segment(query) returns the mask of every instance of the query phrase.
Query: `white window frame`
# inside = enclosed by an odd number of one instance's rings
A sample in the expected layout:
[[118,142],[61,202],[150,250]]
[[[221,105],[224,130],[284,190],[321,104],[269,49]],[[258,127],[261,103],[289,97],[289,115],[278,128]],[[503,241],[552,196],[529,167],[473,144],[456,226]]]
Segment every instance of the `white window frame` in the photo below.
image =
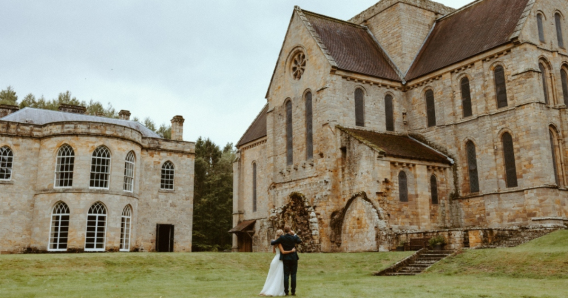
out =
[[124,191],[132,193],[134,189],[135,171],[135,164],[136,160],[135,155],[133,151],[130,151],[127,155],[125,159],[124,181],[123,185],[123,189]]
[[129,252],[130,250],[131,239],[132,229],[132,207],[128,204],[123,210],[121,220],[120,251],[125,252]]
[[[67,251],[68,247],[69,231],[70,213],[69,208],[67,204],[59,200],[52,209],[50,220],[50,230],[48,245],[48,251]],[[57,248],[51,248],[54,243],[51,239],[57,239],[57,247],[59,247],[61,243],[61,238],[62,216],[68,216],[67,225],[68,230],[67,231],[66,243],[65,243],[67,247],[65,249]],[[53,225],[54,221],[58,223],[57,228],[57,232],[53,231],[54,226]],[[64,207],[66,212],[60,213],[54,213],[60,210]],[[57,216],[57,220],[53,218]],[[56,235],[56,237],[52,236]]]
[[[175,166],[172,161],[167,161],[162,165],[161,170],[160,190],[173,191],[175,188]],[[164,188],[164,185],[170,185],[169,183],[164,183],[164,181],[168,182],[171,181],[171,187],[172,188]],[[164,179],[164,174],[171,176],[171,179],[167,178],[168,179]],[[164,173],[164,171],[170,171],[171,169],[171,174],[167,173]],[[171,168],[164,168],[168,165],[171,165]]]
[[[91,166],[90,171],[89,188],[92,189],[104,189],[108,190],[110,186],[111,171],[112,165],[112,156],[111,152],[109,148],[103,145],[96,148],[91,156]],[[104,173],[105,172],[93,172],[93,162],[97,159],[108,160],[108,172]],[[100,182],[105,180],[97,179],[93,179],[92,174],[97,175],[107,175],[106,183],[106,187],[103,187],[91,186],[91,182],[95,181],[99,181]],[[106,150],[108,153],[108,157],[103,157],[95,156],[95,153],[99,150]]]
[[[72,188],[73,184],[73,178],[75,161],[74,159],[75,157],[74,150],[70,145],[66,144],[64,144],[58,149],[56,157],[55,175],[54,180],[54,188],[64,189],[65,188]],[[64,159],[69,158],[72,157],[72,165],[73,169],[71,172],[67,171],[60,171],[61,164],[61,160]],[[70,186],[59,186],[58,182],[62,180],[63,179],[59,179],[61,173],[62,174],[64,173],[71,173],[72,178],[66,180],[70,180]],[[65,155],[65,156],[60,155],[61,151],[63,150],[67,150],[68,147],[71,151],[72,155],[70,156]]]
[[[88,212],[86,221],[85,240],[84,251],[105,251],[106,245],[106,232],[108,227],[108,223],[107,210],[106,206],[100,202],[96,202],[90,207]],[[98,248],[96,247],[98,243],[97,240],[97,235],[99,231],[99,227],[98,225],[100,217],[104,217],[104,229],[103,234],[102,248]],[[87,237],[89,225],[89,216],[96,216],[95,221],[95,228],[94,237]],[[91,213],[91,211],[97,204],[104,209],[104,214],[98,213]],[[93,238],[94,242],[93,242],[93,248],[87,248],[88,240],[89,238]]]
[[[12,149],[8,146],[7,145],[5,146],[1,146],[0,149],[0,166],[3,169],[9,170],[10,174],[10,177],[7,179],[1,178],[0,181],[11,181],[14,174],[14,169],[13,171],[14,163],[14,153]],[[4,156],[4,152],[10,152],[11,154],[11,156],[10,167],[2,167],[2,159]]]

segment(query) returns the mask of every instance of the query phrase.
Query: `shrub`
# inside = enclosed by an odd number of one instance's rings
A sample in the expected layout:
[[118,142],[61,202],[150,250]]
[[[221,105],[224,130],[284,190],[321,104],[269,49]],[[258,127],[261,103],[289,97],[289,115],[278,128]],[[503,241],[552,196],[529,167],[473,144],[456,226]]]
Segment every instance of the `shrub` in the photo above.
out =
[[439,235],[438,235],[434,237],[432,237],[429,241],[429,245],[432,246],[440,245],[444,245],[446,244],[446,240],[443,236]]

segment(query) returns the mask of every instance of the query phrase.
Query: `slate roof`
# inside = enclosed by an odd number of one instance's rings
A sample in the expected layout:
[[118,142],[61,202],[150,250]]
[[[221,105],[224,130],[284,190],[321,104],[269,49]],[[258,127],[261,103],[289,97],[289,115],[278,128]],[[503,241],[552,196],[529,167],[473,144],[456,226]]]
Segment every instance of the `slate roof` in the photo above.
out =
[[406,80],[408,81],[441,69],[510,42],[510,38],[513,34],[529,0],[485,0],[473,3],[437,21],[430,35],[406,75]]
[[387,157],[395,157],[409,159],[427,161],[448,164],[452,164],[451,159],[422,143],[408,136],[389,134],[363,130],[352,129],[340,127],[340,129],[369,146],[384,152]]
[[104,117],[95,116],[72,113],[49,110],[30,108],[27,107],[14,113],[8,115],[0,119],[0,120],[5,121],[23,123],[28,123],[40,125],[57,122],[91,122],[106,123],[129,127],[138,131],[145,137],[156,138],[160,138],[162,137],[143,125],[135,121],[123,120]]
[[237,148],[245,144],[259,139],[267,136],[267,118],[268,104],[263,107],[263,108],[252,123],[236,145]]
[[348,22],[332,18],[307,11],[301,10],[318,35],[329,53],[335,61],[340,69],[399,82],[403,81],[402,80],[388,58],[369,31],[364,27]]

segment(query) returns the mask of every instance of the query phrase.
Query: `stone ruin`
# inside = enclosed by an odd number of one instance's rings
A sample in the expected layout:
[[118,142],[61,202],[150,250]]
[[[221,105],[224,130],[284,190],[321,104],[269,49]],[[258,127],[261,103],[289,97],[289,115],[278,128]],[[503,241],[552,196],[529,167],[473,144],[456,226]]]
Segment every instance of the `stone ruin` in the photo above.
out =
[[287,225],[291,227],[303,241],[297,248],[298,252],[321,252],[321,246],[319,240],[319,226],[317,217],[315,212],[315,208],[309,205],[309,203],[303,195],[299,193],[294,193],[290,195],[290,201],[286,206],[271,210],[270,220],[274,230],[282,229]]

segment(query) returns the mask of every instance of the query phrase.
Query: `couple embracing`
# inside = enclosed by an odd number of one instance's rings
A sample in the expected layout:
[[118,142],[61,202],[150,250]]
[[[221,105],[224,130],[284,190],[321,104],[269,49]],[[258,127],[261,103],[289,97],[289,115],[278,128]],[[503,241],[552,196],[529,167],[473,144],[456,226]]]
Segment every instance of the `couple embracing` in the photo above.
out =
[[271,263],[268,275],[264,286],[259,296],[287,296],[289,293],[289,278],[291,274],[291,294],[295,296],[296,284],[296,275],[299,257],[297,255],[295,246],[303,241],[301,240],[289,226],[285,226],[284,231],[280,230],[276,231],[276,239],[270,242],[273,247],[273,251],[276,255]]

